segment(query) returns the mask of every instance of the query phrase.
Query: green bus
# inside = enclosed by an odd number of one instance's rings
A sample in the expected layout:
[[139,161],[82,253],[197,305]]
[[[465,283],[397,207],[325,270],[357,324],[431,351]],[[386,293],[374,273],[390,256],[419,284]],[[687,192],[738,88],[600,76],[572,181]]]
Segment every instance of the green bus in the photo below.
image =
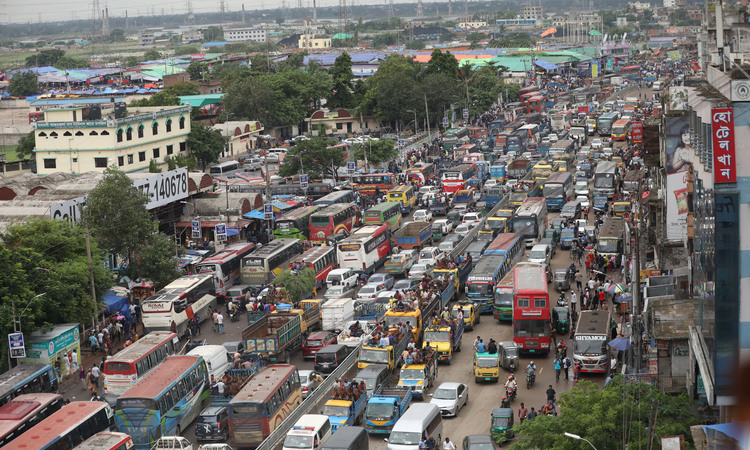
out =
[[274,234],[276,239],[283,238],[288,238],[306,240],[309,236],[310,216],[322,207],[318,205],[304,206],[290,211],[286,213],[275,222]]
[[394,231],[401,225],[402,215],[400,202],[395,201],[393,202],[384,202],[370,208],[364,214],[364,221],[366,225],[375,225],[388,224],[389,230]]

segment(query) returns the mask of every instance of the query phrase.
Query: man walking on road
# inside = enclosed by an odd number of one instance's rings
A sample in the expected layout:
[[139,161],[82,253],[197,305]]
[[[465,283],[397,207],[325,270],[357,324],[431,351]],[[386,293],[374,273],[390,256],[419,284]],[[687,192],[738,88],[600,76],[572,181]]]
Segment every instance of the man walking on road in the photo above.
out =
[[528,410],[525,407],[523,402],[522,402],[518,411],[518,415],[520,420],[520,424],[522,424],[525,419],[526,419],[528,414]]
[[546,395],[547,401],[554,401],[555,399],[556,392],[553,388],[551,384],[550,384],[548,390],[547,388]]
[[565,373],[565,380],[569,380],[569,370],[572,364],[570,358],[566,356],[563,360],[563,366]]
[[214,311],[212,315],[213,327],[213,329],[214,333],[218,332],[218,315],[219,315],[218,311]]
[[219,334],[224,334],[224,324],[223,322],[224,318],[222,314],[220,313],[219,312],[216,318],[217,320],[218,330]]
[[456,450],[456,448],[454,444],[452,443],[448,437],[447,438],[446,436],[445,441],[443,444],[443,450]]
[[556,382],[559,382],[559,380],[562,368],[562,364],[561,360],[559,356],[556,356],[554,362],[554,366],[555,372]]

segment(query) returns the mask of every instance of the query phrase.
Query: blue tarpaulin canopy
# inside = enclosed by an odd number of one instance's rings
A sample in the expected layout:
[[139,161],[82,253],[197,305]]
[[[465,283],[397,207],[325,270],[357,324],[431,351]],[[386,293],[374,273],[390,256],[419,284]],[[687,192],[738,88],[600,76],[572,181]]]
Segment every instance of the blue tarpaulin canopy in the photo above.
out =
[[558,69],[558,65],[540,59],[536,59],[535,62],[536,65],[546,70],[553,70]]
[[265,219],[265,217],[263,211],[258,210],[254,210],[244,214],[244,217],[252,219],[261,219],[261,220]]
[[108,291],[103,297],[104,303],[103,311],[107,314],[112,314],[121,311],[124,306],[128,304],[129,292],[126,288],[115,286]]
[[239,230],[236,228],[227,228],[226,230],[228,238],[230,236],[234,236],[239,234]]

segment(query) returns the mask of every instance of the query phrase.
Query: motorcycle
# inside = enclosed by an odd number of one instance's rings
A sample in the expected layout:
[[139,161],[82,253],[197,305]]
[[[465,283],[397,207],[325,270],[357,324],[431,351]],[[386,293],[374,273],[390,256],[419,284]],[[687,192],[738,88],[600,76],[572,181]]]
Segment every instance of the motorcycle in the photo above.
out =
[[233,322],[239,321],[239,313],[237,308],[235,308],[230,311],[229,312],[230,321]]
[[530,389],[533,385],[535,381],[535,371],[527,371],[526,377],[527,385],[527,389]]
[[512,403],[515,399],[516,395],[516,391],[513,387],[509,386],[507,386],[506,389],[506,396],[510,403],[511,402]]
[[561,293],[557,301],[557,306],[560,307],[567,307],[568,305],[568,303],[565,297],[565,293]]

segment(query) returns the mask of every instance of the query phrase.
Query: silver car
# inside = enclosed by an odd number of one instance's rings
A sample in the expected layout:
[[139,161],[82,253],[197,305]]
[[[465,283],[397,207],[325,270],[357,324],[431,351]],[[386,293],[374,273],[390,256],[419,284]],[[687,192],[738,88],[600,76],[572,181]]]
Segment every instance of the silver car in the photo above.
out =
[[302,398],[303,400],[318,388],[319,384],[315,379],[315,372],[312,370],[298,370],[301,385],[302,389]]
[[332,286],[327,289],[323,297],[327,299],[344,298],[354,298],[355,294],[355,289],[347,285],[339,285],[337,286]]
[[414,264],[409,272],[408,278],[412,280],[418,280],[422,279],[423,275],[426,274],[430,275],[433,270],[433,265],[426,263],[417,263],[419,264]]
[[468,387],[466,384],[453,382],[444,382],[429,396],[433,397],[430,401],[431,404],[435,404],[440,410],[442,416],[457,416],[460,408],[468,404],[469,396]]
[[394,284],[395,280],[393,275],[389,273],[373,273],[368,280],[368,284],[371,283],[379,283],[383,285],[387,290],[392,288]]

